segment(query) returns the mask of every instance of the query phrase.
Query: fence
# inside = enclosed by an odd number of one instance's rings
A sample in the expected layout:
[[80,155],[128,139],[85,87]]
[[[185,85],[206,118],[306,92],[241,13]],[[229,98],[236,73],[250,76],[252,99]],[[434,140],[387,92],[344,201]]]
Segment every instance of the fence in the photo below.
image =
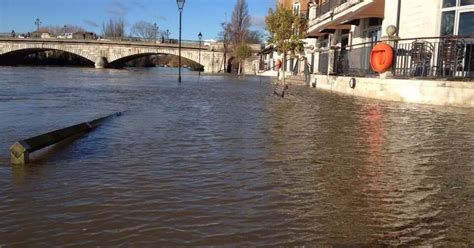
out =
[[[448,37],[434,37],[410,39],[402,39],[394,42],[393,47],[394,56],[392,68],[392,74],[394,77],[405,78],[413,77],[420,78],[474,78],[474,37],[461,37],[452,36]],[[331,52],[334,55],[332,70],[329,71],[330,74],[339,75],[368,76],[376,74],[370,68],[369,56],[373,46],[378,42],[368,42],[340,48],[339,47],[320,53],[320,64],[319,73],[326,73],[328,68],[324,68],[325,64],[329,65],[328,58]]]

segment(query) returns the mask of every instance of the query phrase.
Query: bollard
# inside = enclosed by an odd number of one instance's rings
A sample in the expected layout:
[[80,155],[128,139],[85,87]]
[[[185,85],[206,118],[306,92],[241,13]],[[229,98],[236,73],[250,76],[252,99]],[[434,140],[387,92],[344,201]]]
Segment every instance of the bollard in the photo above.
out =
[[57,130],[36,136],[26,139],[15,142],[10,148],[11,162],[14,165],[24,165],[29,163],[29,156],[31,153],[57,143],[78,134],[88,132],[102,124],[103,122],[112,117],[116,116],[120,116],[123,112],[118,112],[113,114],[87,122],[82,123]]

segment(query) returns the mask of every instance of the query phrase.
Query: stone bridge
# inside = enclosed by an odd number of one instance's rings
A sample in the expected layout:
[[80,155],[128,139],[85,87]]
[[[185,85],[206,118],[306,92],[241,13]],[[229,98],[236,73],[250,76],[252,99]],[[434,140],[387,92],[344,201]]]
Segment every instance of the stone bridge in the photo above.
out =
[[[148,55],[165,54],[174,55],[178,56],[178,44],[160,43],[154,43],[119,41],[83,40],[55,39],[38,39],[0,38],[0,58],[4,57],[36,53],[41,51],[56,50],[63,51],[80,56],[94,63],[96,68],[101,68],[118,65],[133,59]],[[199,51],[201,51],[201,64],[204,68],[204,72],[218,72],[224,68],[224,51],[217,46],[202,46],[200,50],[199,45],[190,45],[182,44],[181,56],[199,64]]]

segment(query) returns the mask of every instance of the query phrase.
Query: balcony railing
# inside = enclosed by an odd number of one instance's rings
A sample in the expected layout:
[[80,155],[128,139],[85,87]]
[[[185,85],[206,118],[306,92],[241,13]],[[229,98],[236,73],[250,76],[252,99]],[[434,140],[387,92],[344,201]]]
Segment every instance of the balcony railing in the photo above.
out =
[[[391,71],[393,76],[397,78],[432,78],[460,79],[465,78],[474,79],[474,37],[433,37],[429,38],[403,39],[394,42],[394,57]],[[320,53],[320,64],[319,73],[336,75],[357,76],[369,76],[377,74],[371,70],[369,58],[371,51],[376,42],[370,42],[350,46],[343,48],[338,47],[328,51]],[[328,61],[329,53],[333,53],[333,61]],[[332,70],[327,71],[331,63]]]
[[324,3],[316,7],[316,17],[318,17],[327,13],[333,10],[337,7],[347,2],[347,0],[329,0]]

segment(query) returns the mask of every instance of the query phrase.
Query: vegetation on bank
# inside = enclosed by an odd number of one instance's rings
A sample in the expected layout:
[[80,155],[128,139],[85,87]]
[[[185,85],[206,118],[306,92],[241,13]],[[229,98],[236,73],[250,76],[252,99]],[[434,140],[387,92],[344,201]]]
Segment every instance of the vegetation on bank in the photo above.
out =
[[[302,52],[304,48],[303,46],[307,28],[307,20],[302,17],[295,15],[291,9],[285,8],[283,4],[278,4],[275,10],[270,9],[265,20],[265,27],[269,34],[268,43],[273,45],[273,48],[279,53],[283,54],[283,68],[287,68],[285,66],[287,60],[287,56],[294,56],[298,53]],[[285,70],[283,70],[283,80],[285,80]]]

